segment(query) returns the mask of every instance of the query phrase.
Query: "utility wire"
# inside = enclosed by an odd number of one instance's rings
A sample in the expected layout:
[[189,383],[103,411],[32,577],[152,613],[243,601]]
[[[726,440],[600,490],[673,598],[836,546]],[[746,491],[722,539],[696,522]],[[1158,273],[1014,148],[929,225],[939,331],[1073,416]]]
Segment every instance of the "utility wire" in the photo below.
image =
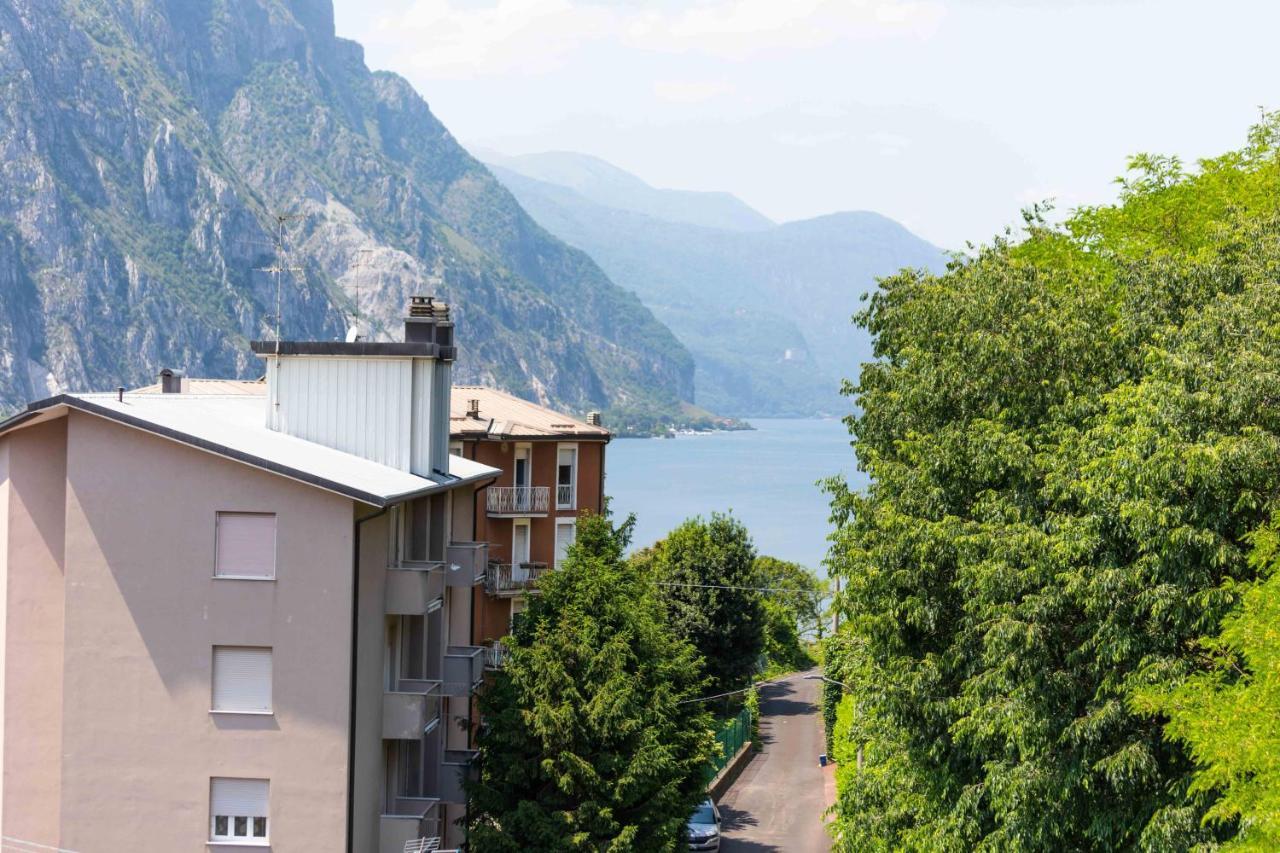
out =
[[659,586],[684,587],[746,591],[771,592],[801,594],[805,591],[795,588],[776,588],[745,586],[688,583],[682,582],[655,582]]
[[679,701],[675,705],[680,705],[717,699],[748,692],[758,687],[773,684],[780,683],[795,679],[804,677],[805,673],[796,673],[791,675],[765,681],[756,682],[746,688],[726,692],[709,696],[701,697]]

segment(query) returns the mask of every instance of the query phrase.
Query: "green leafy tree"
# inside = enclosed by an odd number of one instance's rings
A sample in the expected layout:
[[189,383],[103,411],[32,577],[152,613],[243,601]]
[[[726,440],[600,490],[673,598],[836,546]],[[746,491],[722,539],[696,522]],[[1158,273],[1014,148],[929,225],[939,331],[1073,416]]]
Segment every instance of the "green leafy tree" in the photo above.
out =
[[800,564],[767,556],[761,556],[756,559],[755,568],[758,586],[770,590],[765,596],[791,613],[798,634],[822,637],[826,600],[829,594],[827,582]]
[[765,643],[766,616],[755,573],[756,550],[744,525],[730,515],[714,513],[708,521],[698,517],[682,523],[664,539],[635,557],[635,564],[653,576],[665,601],[668,623],[679,637],[689,641],[702,657],[713,694],[747,687],[758,668]]
[[1244,592],[1240,607],[1225,619],[1221,633],[1203,644],[1209,667],[1173,688],[1151,688],[1138,692],[1132,704],[1140,711],[1163,713],[1169,717],[1165,734],[1186,745],[1197,763],[1192,789],[1215,797],[1204,819],[1215,823],[1240,827],[1240,834],[1223,850],[1242,851],[1273,851],[1280,848],[1280,579],[1280,538],[1276,522],[1254,534],[1254,561],[1268,579]]
[[1184,748],[1163,738],[1160,718],[1129,705],[1134,694],[1153,685],[1176,685],[1205,665],[1195,641],[1215,632],[1257,570],[1248,562],[1249,535],[1266,521],[1280,492],[1280,331],[1280,290],[1274,283],[1280,263],[1280,122],[1269,116],[1244,149],[1186,170],[1170,158],[1138,157],[1117,205],[1077,212],[1061,227],[1049,226],[1030,210],[1024,240],[999,239],[937,276],[908,271],[886,280],[858,320],[875,335],[876,357],[845,390],[857,398],[860,413],[849,419],[860,465],[872,478],[864,493],[832,483],[836,534],[829,563],[844,581],[838,602],[848,640],[827,661],[854,689],[845,731],[865,746],[865,772],[841,775],[838,823],[846,849],[999,850],[1170,850],[1217,844],[1234,830],[1224,823],[1201,823],[1212,797],[1192,784],[1195,766]]
[[705,769],[715,750],[714,722],[701,703],[686,701],[699,697],[704,686],[695,649],[669,632],[651,579],[622,560],[631,524],[614,529],[605,517],[590,516],[580,519],[577,540],[561,567],[547,576],[508,640],[509,660],[479,700],[485,722],[479,737],[479,779],[469,787],[472,845],[483,851],[660,851],[681,849],[686,819],[704,793]]

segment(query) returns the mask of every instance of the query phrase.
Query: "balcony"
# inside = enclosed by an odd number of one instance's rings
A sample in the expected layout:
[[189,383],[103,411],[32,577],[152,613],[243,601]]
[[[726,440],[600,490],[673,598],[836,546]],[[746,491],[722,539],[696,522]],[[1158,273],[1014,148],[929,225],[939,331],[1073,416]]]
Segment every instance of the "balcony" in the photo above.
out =
[[449,646],[444,657],[444,675],[442,689],[444,695],[451,697],[466,697],[472,694],[477,686],[482,682],[484,676],[485,648],[478,646]]
[[477,754],[476,750],[446,750],[440,768],[439,799],[446,803],[466,804],[467,800],[465,785],[466,780],[475,778],[474,760]]
[[439,725],[441,716],[442,682],[437,680],[414,680],[400,679],[394,691],[385,691],[383,698],[383,739],[418,739]]
[[549,569],[546,563],[535,562],[511,563],[490,562],[485,578],[486,592],[493,596],[508,597],[535,591],[537,583]]
[[484,647],[484,668],[487,670],[498,670],[504,667],[509,653],[506,648],[499,641],[495,641]]
[[546,486],[490,486],[486,491],[486,512],[491,517],[504,518],[546,516],[549,510],[550,488]]
[[423,838],[437,838],[441,836],[443,829],[438,800],[431,798],[397,797],[380,819],[379,853],[403,853],[407,843]]
[[557,488],[556,505],[557,509],[573,509],[575,504],[575,491],[573,485],[559,484]]
[[470,587],[483,581],[488,560],[488,542],[453,542],[448,546],[447,553],[448,562],[447,585],[451,587]]
[[385,595],[385,610],[388,615],[423,615],[432,603],[443,596],[446,574],[446,565],[440,562],[402,561],[399,566],[388,568]]

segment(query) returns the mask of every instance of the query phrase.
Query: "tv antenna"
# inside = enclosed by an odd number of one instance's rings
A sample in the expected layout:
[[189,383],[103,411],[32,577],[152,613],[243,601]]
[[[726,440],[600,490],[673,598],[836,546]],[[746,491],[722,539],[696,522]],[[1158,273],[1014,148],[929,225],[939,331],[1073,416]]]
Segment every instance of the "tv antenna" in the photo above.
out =
[[375,247],[362,247],[356,250],[353,317],[352,326],[348,331],[347,336],[348,342],[353,342],[359,339],[360,305],[360,274],[365,255],[372,255],[375,251]]
[[292,213],[273,215],[277,225],[276,234],[276,247],[277,261],[270,266],[256,269],[274,275],[276,290],[276,309],[274,317],[275,325],[275,353],[278,357],[280,351],[282,316],[282,288],[281,273],[288,272],[304,272],[303,267],[286,263],[281,263],[281,259],[288,261],[288,253],[284,239],[284,227],[286,222],[302,218],[302,214]]

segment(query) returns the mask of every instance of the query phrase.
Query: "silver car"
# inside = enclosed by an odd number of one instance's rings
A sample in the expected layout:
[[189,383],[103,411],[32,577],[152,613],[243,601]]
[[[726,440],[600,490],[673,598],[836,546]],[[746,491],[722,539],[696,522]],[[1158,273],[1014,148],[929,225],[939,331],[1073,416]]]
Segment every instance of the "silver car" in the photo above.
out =
[[689,851],[718,851],[720,847],[720,829],[721,819],[718,809],[713,801],[708,797],[697,808],[687,822],[688,847]]

